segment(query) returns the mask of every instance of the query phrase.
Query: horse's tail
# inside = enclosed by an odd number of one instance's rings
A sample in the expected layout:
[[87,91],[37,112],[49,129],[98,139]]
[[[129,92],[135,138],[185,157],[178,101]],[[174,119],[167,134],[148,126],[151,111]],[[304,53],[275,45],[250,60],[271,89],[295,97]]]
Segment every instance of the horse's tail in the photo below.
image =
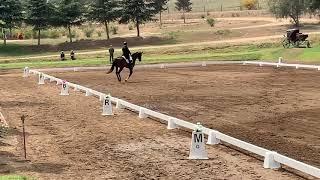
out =
[[115,65],[115,60],[112,64],[111,69],[106,73],[108,74],[112,73],[114,69]]

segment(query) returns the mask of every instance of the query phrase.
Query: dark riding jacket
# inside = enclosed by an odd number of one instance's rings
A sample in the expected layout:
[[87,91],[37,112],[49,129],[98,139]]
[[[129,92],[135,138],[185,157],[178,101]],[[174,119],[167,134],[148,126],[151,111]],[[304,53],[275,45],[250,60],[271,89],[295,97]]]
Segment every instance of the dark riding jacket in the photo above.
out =
[[123,46],[122,50],[123,54],[123,55],[126,59],[130,60],[130,57],[131,53],[128,47],[127,46]]

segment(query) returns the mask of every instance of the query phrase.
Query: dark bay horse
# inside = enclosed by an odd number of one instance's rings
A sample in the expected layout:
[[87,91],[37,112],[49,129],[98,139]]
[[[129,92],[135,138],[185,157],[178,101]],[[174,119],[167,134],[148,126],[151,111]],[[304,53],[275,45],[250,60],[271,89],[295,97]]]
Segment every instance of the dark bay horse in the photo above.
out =
[[120,74],[124,67],[128,68],[130,71],[129,75],[125,81],[128,81],[131,76],[133,72],[133,69],[135,65],[137,58],[140,62],[142,59],[142,52],[137,52],[133,54],[132,55],[132,59],[133,61],[131,65],[128,64],[126,60],[122,57],[117,57],[119,58],[114,59],[111,69],[106,73],[109,74],[114,70],[115,66],[116,68],[116,74],[119,81],[121,82],[121,76]]

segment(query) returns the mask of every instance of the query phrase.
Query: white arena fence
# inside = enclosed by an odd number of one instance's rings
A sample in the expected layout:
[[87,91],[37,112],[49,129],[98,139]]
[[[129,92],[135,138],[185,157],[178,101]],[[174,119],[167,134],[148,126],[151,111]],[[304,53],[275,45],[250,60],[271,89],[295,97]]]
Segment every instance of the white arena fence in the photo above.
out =
[[245,61],[244,60],[243,65],[254,64],[252,65],[267,66],[275,66],[279,68],[280,67],[293,67],[297,69],[301,68],[306,69],[315,69],[320,71],[320,66],[316,65],[312,65],[298,64],[291,64],[283,63],[280,61],[277,63],[266,62],[252,61]]
[[[318,168],[304,163],[290,158],[273,151],[268,150],[243,141],[224,134],[215,130],[204,127],[203,131],[208,137],[207,144],[212,144],[210,145],[218,144],[222,141],[247,151],[263,157],[264,159],[264,168],[275,169],[280,167],[280,163],[294,169],[315,177],[320,179],[320,169]],[[128,109],[138,113],[140,118],[144,118],[149,117],[156,118],[168,122],[168,129],[173,129],[177,127],[182,127],[187,129],[194,130],[197,126],[197,125],[186,121],[163,114],[131,103],[121,99],[113,97],[111,97],[111,103],[116,104],[116,108],[121,109]],[[94,96],[100,98],[108,95],[89,88],[72,83],[66,82],[68,86],[78,90],[82,92],[86,92],[86,95]],[[51,82],[57,82],[57,84],[61,84],[62,80],[52,76],[42,73],[43,77]],[[279,63],[273,63],[251,62],[243,62],[246,64],[257,64],[262,63],[262,65],[279,65]],[[30,70],[29,73],[32,74],[40,75],[41,72],[34,70]],[[304,65],[302,67],[310,67]],[[281,65],[285,65],[282,62]]]

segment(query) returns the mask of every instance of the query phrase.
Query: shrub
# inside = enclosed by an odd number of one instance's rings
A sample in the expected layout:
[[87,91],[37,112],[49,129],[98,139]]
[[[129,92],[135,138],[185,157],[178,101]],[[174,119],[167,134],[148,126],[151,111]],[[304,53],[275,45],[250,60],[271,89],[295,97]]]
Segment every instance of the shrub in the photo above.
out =
[[208,18],[207,21],[207,22],[211,27],[215,27],[214,26],[216,22],[216,20],[212,18]]
[[61,32],[59,30],[55,29],[50,29],[52,30],[49,30],[48,34],[49,38],[56,39],[60,38],[61,36]]
[[117,34],[118,32],[118,27],[114,25],[112,25],[110,29],[113,34]]
[[102,31],[97,31],[97,33],[98,37],[102,37]]
[[231,34],[231,31],[227,29],[223,30],[218,30],[213,34],[219,35],[223,35],[223,36]]
[[242,0],[241,5],[245,8],[249,10],[253,10],[257,9],[258,0]]
[[[49,31],[47,30],[42,30],[40,33],[40,37],[43,38],[49,38]],[[37,33],[37,35],[38,35],[38,34]],[[36,37],[37,37],[37,36],[36,35]]]
[[129,30],[133,30],[133,25],[131,24],[129,24],[128,27]]
[[240,17],[240,14],[238,13],[232,13],[231,16],[234,17]]
[[94,32],[94,28],[90,27],[87,27],[82,30],[87,38],[91,38]]
[[23,32],[24,39],[32,39],[33,37],[33,31],[29,30],[27,30]]

